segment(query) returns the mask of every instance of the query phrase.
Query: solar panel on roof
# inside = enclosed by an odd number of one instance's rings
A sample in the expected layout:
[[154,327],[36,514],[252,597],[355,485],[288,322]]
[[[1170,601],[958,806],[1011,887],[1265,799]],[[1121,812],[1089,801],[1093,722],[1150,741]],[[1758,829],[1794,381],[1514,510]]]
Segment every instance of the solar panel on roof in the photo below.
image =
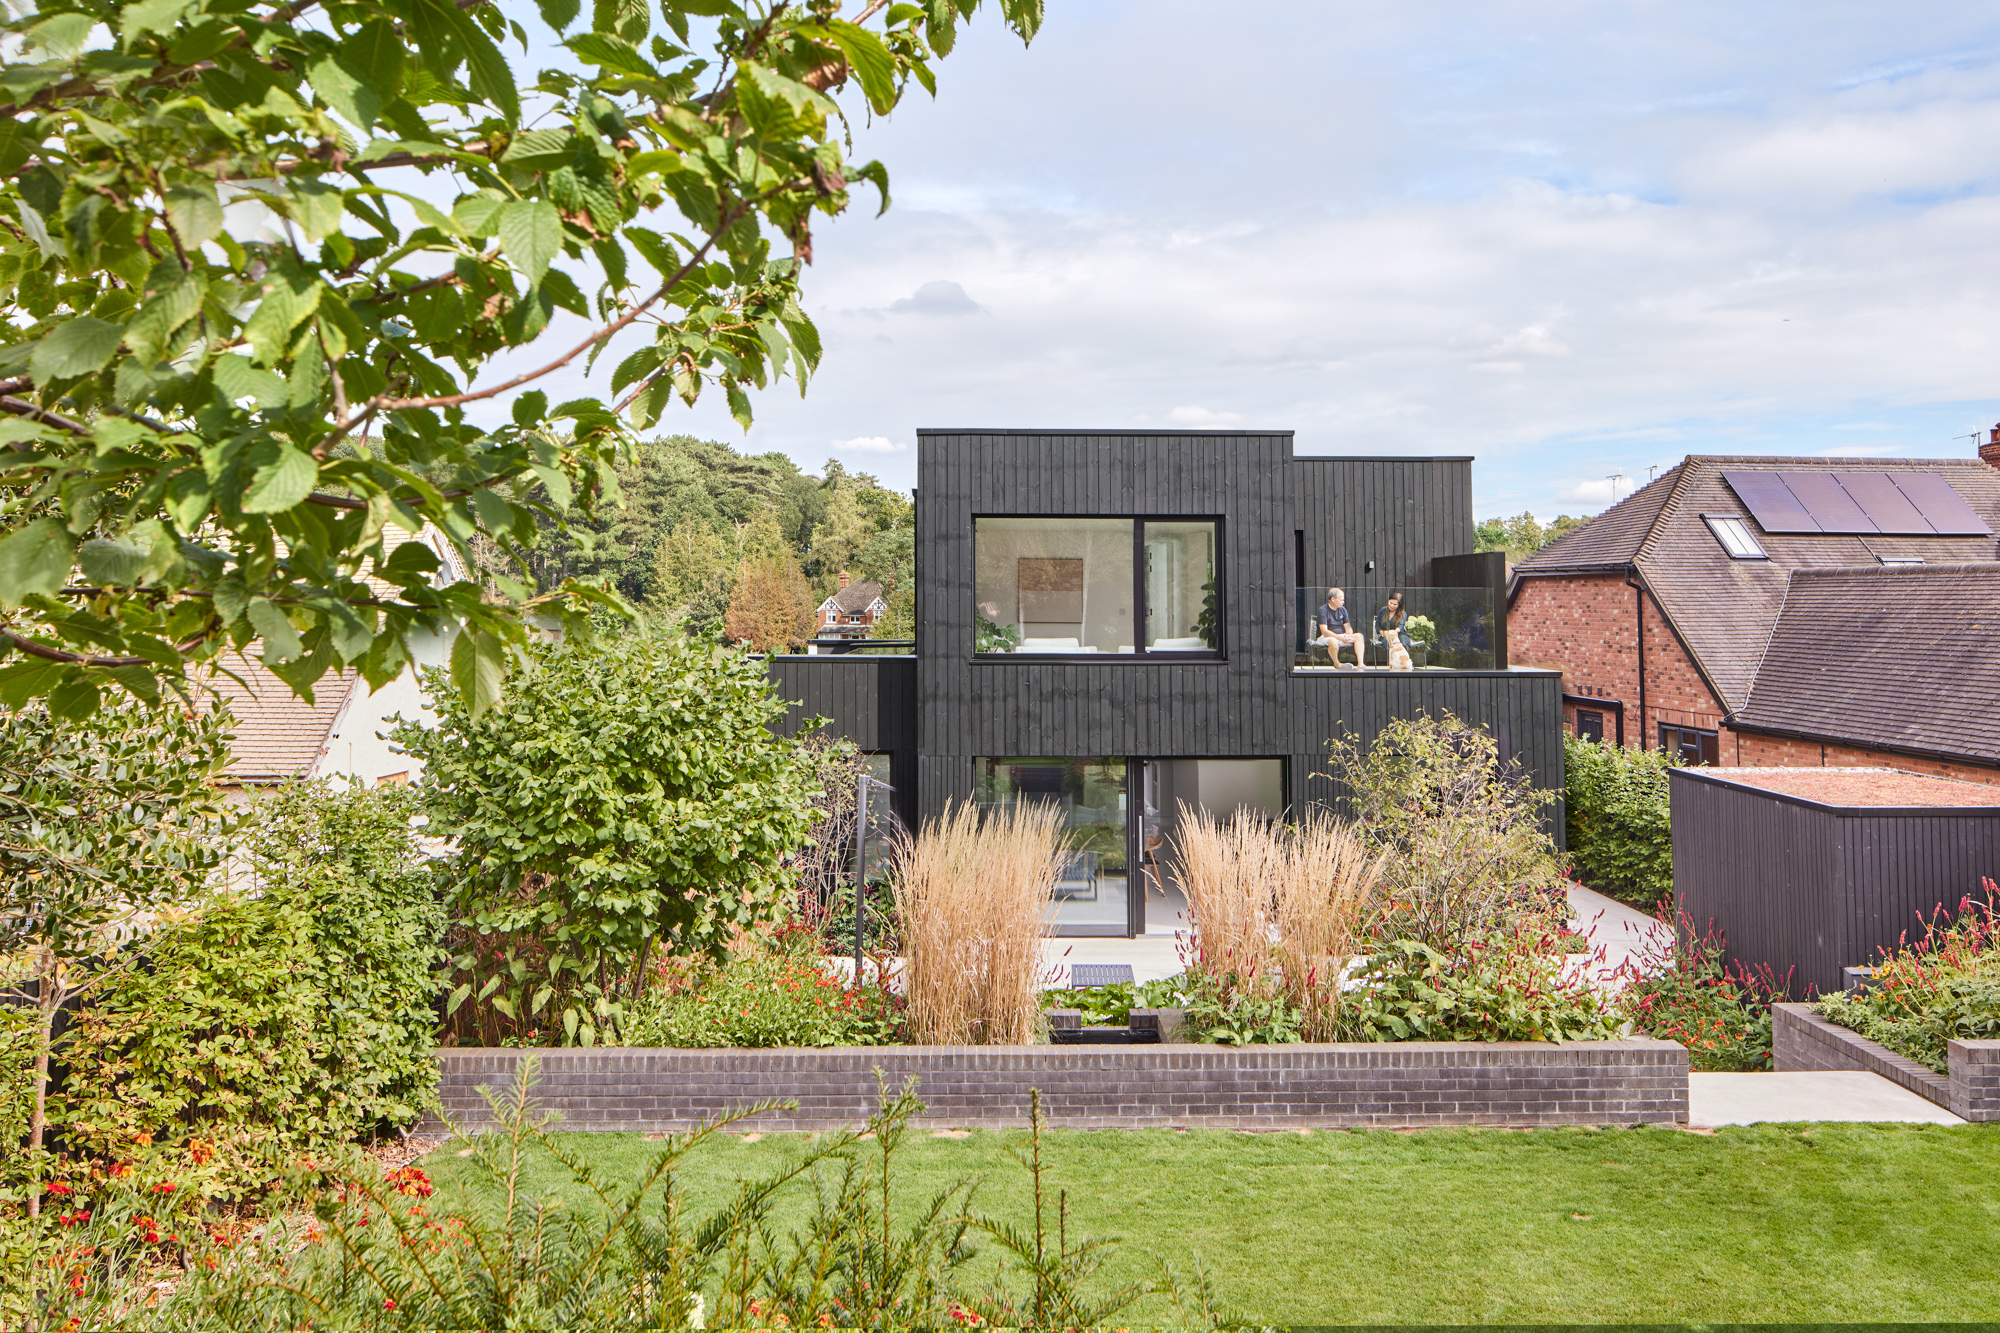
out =
[[1990,536],[1992,531],[1940,473],[1890,473],[1892,481],[1911,501],[1941,536]]
[[1934,535],[1935,530],[1916,506],[1898,490],[1886,472],[1841,472],[1833,475],[1839,484],[1858,505],[1881,533],[1887,535]]
[[1782,474],[1771,472],[1726,471],[1722,474],[1725,481],[1736,493],[1762,528],[1769,533],[1816,533],[1822,530],[1784,483]]
[[1824,533],[1873,534],[1881,531],[1843,487],[1831,471],[1818,472],[1787,472],[1778,474]]

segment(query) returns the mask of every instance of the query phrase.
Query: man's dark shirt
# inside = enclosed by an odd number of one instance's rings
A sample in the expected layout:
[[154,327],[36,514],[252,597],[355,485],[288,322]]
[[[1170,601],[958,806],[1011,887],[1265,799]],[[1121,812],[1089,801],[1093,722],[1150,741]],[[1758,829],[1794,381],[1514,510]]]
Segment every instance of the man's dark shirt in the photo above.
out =
[[1320,637],[1328,633],[1344,635],[1352,632],[1348,610],[1344,605],[1338,608],[1332,608],[1323,604],[1317,608],[1314,617],[1314,623]]

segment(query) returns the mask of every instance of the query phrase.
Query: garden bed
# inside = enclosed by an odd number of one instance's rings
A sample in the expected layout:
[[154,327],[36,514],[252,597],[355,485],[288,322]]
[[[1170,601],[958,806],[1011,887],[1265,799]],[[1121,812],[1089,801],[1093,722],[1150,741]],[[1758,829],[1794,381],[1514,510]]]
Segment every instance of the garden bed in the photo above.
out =
[[507,1089],[527,1055],[538,1057],[537,1103],[561,1113],[569,1129],[664,1132],[688,1129],[727,1111],[768,1099],[798,1103],[754,1118],[756,1129],[827,1130],[864,1121],[877,1108],[882,1087],[897,1089],[912,1078],[928,1110],[915,1123],[937,1127],[1012,1127],[1028,1123],[1030,1091],[1039,1090],[1048,1125],[1070,1128],[1196,1127],[1246,1129],[1670,1124],[1686,1121],[1688,1060],[1684,1047],[1669,1041],[1633,1039],[1595,1042],[1432,1042],[1301,1044],[1243,1047],[1173,1044],[1142,1046],[1019,1046],[744,1049],[445,1049],[438,1052],[442,1109],[461,1126],[481,1129],[494,1121],[479,1088]]
[[2000,1041],[1949,1041],[1949,1075],[1944,1075],[1816,1014],[1808,1004],[1788,1003],[1773,1006],[1775,1067],[1778,1071],[1857,1070],[1876,1073],[1969,1121],[2000,1121]]

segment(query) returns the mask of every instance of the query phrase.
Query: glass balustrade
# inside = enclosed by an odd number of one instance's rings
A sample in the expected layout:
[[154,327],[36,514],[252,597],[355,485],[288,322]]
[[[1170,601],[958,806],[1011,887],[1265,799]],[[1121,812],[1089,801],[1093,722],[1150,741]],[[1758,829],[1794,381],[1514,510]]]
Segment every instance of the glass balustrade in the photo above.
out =
[[1485,587],[1421,587],[1403,588],[1321,585],[1295,589],[1294,664],[1298,670],[1345,671],[1492,670],[1507,666],[1496,659],[1494,625],[1504,611],[1493,589]]

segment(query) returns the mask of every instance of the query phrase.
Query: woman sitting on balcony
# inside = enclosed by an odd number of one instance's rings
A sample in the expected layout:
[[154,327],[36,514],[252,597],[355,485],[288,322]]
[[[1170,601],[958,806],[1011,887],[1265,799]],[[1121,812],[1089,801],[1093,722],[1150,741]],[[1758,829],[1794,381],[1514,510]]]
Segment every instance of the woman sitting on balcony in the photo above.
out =
[[1387,644],[1388,670],[1413,671],[1415,667],[1408,650],[1412,643],[1406,629],[1407,613],[1404,594],[1399,590],[1391,593],[1386,603],[1376,614],[1374,625],[1374,641]]

